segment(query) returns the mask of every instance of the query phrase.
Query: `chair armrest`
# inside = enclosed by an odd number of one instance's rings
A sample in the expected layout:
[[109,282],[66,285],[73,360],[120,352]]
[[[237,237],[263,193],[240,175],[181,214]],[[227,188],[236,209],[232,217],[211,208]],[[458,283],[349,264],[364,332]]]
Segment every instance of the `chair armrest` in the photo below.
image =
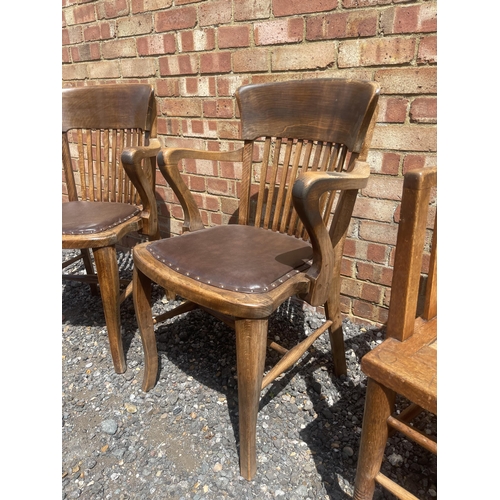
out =
[[[324,304],[328,298],[329,283],[340,273],[340,262],[343,251],[343,246],[351,218],[358,190],[366,186],[369,178],[370,168],[368,163],[357,160],[351,172],[307,172],[300,175],[294,183],[292,194],[294,206],[309,235],[313,250],[313,263],[308,272],[308,276],[312,283],[309,292],[305,298],[311,305],[315,306]],[[325,226],[320,211],[320,199],[325,192],[334,190],[342,191],[336,207],[330,231]]]
[[[142,167],[142,161],[147,158],[154,158],[162,148],[158,139],[151,139],[150,144],[146,146],[127,147],[122,151],[121,158],[122,164],[128,176],[138,192],[142,202],[143,208],[142,214],[143,222],[142,232],[153,237],[158,237],[158,215],[155,194],[152,186],[154,186],[154,176],[151,182],[147,177]],[[153,177],[155,172],[152,172]]]
[[179,200],[184,212],[183,232],[199,230],[204,227],[199,209],[191,192],[182,178],[178,165],[181,160],[186,159],[193,159],[219,161],[242,161],[243,153],[243,148],[233,151],[226,152],[210,151],[205,151],[183,148],[164,148],[159,152],[157,157],[159,169]]

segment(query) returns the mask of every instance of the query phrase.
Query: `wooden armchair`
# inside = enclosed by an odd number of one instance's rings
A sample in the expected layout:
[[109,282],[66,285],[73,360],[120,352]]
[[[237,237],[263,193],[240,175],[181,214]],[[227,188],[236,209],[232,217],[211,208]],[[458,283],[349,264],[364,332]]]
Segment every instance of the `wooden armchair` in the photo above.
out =
[[[69,201],[62,204],[62,247],[68,249],[80,249],[80,254],[76,257],[63,262],[63,269],[78,260],[83,258],[87,275],[63,273],[63,278],[83,281],[90,284],[92,293],[96,294],[98,282],[102,299],[114,368],[117,373],[123,373],[126,369],[120,330],[120,303],[131,294],[132,281],[120,295],[120,284],[115,244],[130,232],[140,231],[151,239],[159,239],[156,202],[154,193],[156,162],[156,156],[160,149],[160,144],[156,137],[156,105],[152,86],[142,84],[122,84],[62,89],[62,160]],[[93,265],[89,249],[92,249],[96,270]]]
[[[386,340],[362,358],[361,367],[368,378],[367,391],[354,493],[354,500],[368,500],[373,497],[376,481],[400,499],[416,499],[413,495],[380,472],[384,452],[389,434],[398,431],[437,455],[437,443],[411,426],[409,422],[424,409],[437,415],[437,269],[436,261],[437,249],[437,227],[435,223],[432,239],[432,245],[423,311],[417,317],[424,245],[426,237],[430,194],[437,181],[437,168],[427,168],[421,170],[411,171],[405,175],[394,267]],[[399,416],[393,416],[396,393],[403,396],[412,403]]]
[[[379,91],[376,83],[330,79],[318,79],[243,86],[235,93],[241,114],[242,149],[226,152],[210,152],[172,148],[162,150],[158,156],[159,168],[179,199],[184,211],[184,233],[180,236],[136,246],[134,250],[134,303],[146,358],[143,391],[149,391],[157,381],[158,358],[153,324],[200,306],[236,329],[236,335],[241,475],[249,480],[256,474],[256,421],[261,390],[294,364],[319,336],[328,329],[332,346],[334,368],[337,375],[346,373],[342,323],[339,305],[340,287],[340,268],[344,242],[358,190],[367,184],[370,168],[365,161],[374,123]],[[179,171],[178,163],[185,158],[219,161],[242,162],[238,223],[204,228],[199,210]],[[313,306],[325,306],[327,322],[290,351],[267,339],[268,317],[286,300],[296,294]],[[153,319],[150,303],[152,281],[188,300],[175,310]],[[267,345],[284,355],[276,366],[263,377]]]

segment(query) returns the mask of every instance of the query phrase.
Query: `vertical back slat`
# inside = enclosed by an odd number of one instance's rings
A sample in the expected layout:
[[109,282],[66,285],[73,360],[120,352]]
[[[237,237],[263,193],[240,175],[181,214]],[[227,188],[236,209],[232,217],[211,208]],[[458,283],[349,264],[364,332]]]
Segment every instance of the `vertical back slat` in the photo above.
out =
[[293,141],[289,138],[286,143],[283,163],[282,165],[281,176],[278,187],[277,199],[275,204],[275,208],[273,216],[272,227],[272,231],[277,231],[280,217],[283,206],[284,196],[285,198],[286,183],[288,175],[293,145]]
[[265,229],[269,228],[269,225],[273,203],[274,195],[274,190],[276,182],[277,175],[279,163],[279,159],[281,147],[281,139],[279,138],[274,142],[273,161],[271,175],[268,187],[268,192],[267,196],[266,207],[263,225]]
[[[309,164],[314,144],[312,141],[307,141],[305,149],[304,157],[302,161],[302,165],[301,172],[309,170]],[[292,206],[291,218],[288,229],[288,234],[291,235],[295,234],[297,236],[296,230],[297,228],[297,224],[300,220],[296,211]]]
[[96,198],[99,202],[103,200],[102,171],[101,156],[102,150],[101,133],[101,129],[97,129],[95,134],[96,140],[95,149],[96,153],[95,158],[95,165],[96,187]]
[[110,186],[109,179],[110,175],[109,168],[109,130],[103,130],[103,156],[104,154],[103,161],[103,201],[110,201]]
[[80,179],[81,192],[81,196],[82,200],[86,200],[89,198],[88,193],[88,189],[86,180],[85,167],[84,140],[83,142],[83,132],[80,128],[77,132],[78,157],[78,164]]
[[117,202],[117,194],[118,190],[117,186],[117,182],[119,182],[117,178],[116,163],[118,143],[117,130],[113,130],[111,136],[111,150],[110,173],[111,184],[110,193],[110,202]]
[[293,208],[292,203],[292,189],[293,183],[297,177],[297,174],[299,169],[300,159],[302,152],[303,140],[298,140],[295,146],[294,158],[290,175],[290,180],[287,189],[279,231],[282,232],[286,232],[287,228],[287,224],[291,218],[291,212]]
[[[119,164],[120,160],[118,153],[115,159],[114,167],[117,172],[117,202],[124,202],[124,173],[123,169],[119,168]],[[125,145],[125,131],[120,130],[119,134],[118,143],[118,147],[119,151],[122,151]]]
[[254,225],[258,227],[261,221],[264,202],[265,188],[269,163],[269,159],[271,143],[271,138],[266,138],[264,144],[264,148],[260,172],[260,183],[256,208],[255,220]]
[[88,189],[88,199],[91,201],[95,201],[95,191],[93,171],[93,162],[92,139],[92,134],[91,130],[86,130],[86,142],[87,160],[86,165],[87,169]]

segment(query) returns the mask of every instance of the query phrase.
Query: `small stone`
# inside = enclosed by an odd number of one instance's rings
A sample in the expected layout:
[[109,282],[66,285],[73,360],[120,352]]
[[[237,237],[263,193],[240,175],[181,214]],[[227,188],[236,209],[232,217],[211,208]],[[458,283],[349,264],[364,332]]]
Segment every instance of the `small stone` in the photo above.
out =
[[117,422],[115,420],[111,419],[106,419],[108,420],[104,420],[101,424],[101,430],[107,434],[112,435],[113,435],[117,432],[118,426]]
[[347,457],[350,457],[354,455],[354,453],[353,449],[349,446],[345,446],[342,450],[343,455]]
[[218,472],[222,470],[222,465],[221,463],[217,463],[213,468],[214,473],[215,472]]
[[124,405],[128,413],[135,413],[137,412],[137,408],[136,405],[126,402]]
[[403,464],[404,460],[402,456],[398,454],[394,453],[392,453],[388,458],[388,460],[391,464],[392,465],[396,467],[400,467]]

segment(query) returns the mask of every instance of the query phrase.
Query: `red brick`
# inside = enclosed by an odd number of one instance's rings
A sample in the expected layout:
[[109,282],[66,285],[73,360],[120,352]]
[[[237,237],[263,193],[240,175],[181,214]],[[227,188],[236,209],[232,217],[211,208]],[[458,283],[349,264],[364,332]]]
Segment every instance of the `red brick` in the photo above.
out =
[[361,190],[363,196],[368,196],[373,198],[377,198],[400,201],[403,187],[403,181],[402,177],[392,177],[376,175],[371,175],[369,179],[366,187]]
[[359,197],[358,198],[354,207],[353,216],[356,217],[383,222],[391,222],[393,219],[393,215],[397,205],[396,201],[373,199],[375,198]]
[[98,11],[99,18],[114,18],[122,16],[125,16],[129,14],[129,9],[128,0],[105,0],[104,2],[100,2],[97,7]]
[[398,175],[401,157],[401,155],[396,153],[388,153],[372,149],[369,153],[368,160],[372,173],[386,174],[391,175]]
[[82,24],[92,22],[96,20],[96,14],[94,5],[80,5],[82,6],[77,6],[73,8],[73,18],[74,22],[70,24]]
[[360,288],[361,284],[357,281],[346,277],[342,280],[341,285],[341,293],[348,296],[353,297],[357,297],[359,296]]
[[421,39],[419,46],[417,61],[419,64],[432,63],[437,63],[437,36],[428,36]]
[[115,25],[107,22],[103,22],[96,25],[90,26],[84,29],[83,33],[85,41],[104,40],[109,39],[115,37]]
[[433,152],[437,150],[437,131],[435,126],[419,125],[378,125],[374,131],[371,147],[376,149],[414,151],[426,151]]
[[198,77],[188,77],[180,79],[180,94],[183,96],[191,96],[195,97],[212,96],[216,95],[216,80],[214,76],[206,77]]
[[220,139],[241,139],[240,126],[240,121],[225,120],[218,122],[218,132]]
[[157,59],[159,60],[160,75],[164,76],[188,74],[198,74],[198,60],[197,56],[185,54],[187,55],[171,56]]
[[323,16],[315,16],[307,19],[306,32],[306,37],[308,40],[329,39],[334,39],[352,37],[359,37],[374,36],[377,34],[378,14],[376,11],[355,11],[353,12],[347,12],[335,13]]
[[329,11],[338,7],[338,0],[308,0],[307,2],[303,0],[273,0],[272,4],[273,12],[276,17],[283,16]]
[[189,6],[191,7],[183,7],[169,10],[155,14],[155,29],[157,32],[170,31],[176,31],[182,29],[191,28],[195,26],[197,21],[197,13],[195,7]]
[[250,39],[249,32],[249,26],[245,25],[246,26],[222,26],[218,28],[218,44],[219,48],[242,47],[248,47]]
[[250,72],[269,71],[269,58],[268,49],[254,48],[235,51],[233,54],[233,71],[236,73],[245,72],[252,73]]
[[377,120],[378,122],[393,123],[404,123],[406,119],[409,101],[403,98],[381,98],[379,101],[379,112]]
[[187,175],[188,186],[190,190],[200,192],[205,192],[206,190],[206,179],[208,179],[204,176],[193,175],[189,175],[188,177]]
[[379,286],[368,283],[363,283],[361,287],[361,292],[359,297],[364,300],[377,304],[381,301],[382,290]]
[[171,34],[164,35],[154,35],[138,38],[137,39],[137,51],[139,56],[166,54],[172,54],[176,52],[176,48],[175,35]]
[[64,65],[62,68],[62,79],[66,81],[77,80],[84,80],[88,78],[88,64],[71,64],[69,65]]
[[72,56],[72,61],[74,62],[95,60],[99,60],[101,55],[99,45],[98,43],[93,43],[89,44],[85,44],[74,47],[71,48]]
[[403,164],[403,175],[410,170],[412,170],[426,167],[437,166],[437,159],[435,155],[416,155],[406,154]]
[[249,20],[269,18],[271,10],[271,0],[254,0],[250,1],[246,0],[233,0],[234,16],[234,21],[245,21]]
[[356,277],[358,280],[381,284],[381,285],[390,286],[392,282],[392,275],[393,271],[392,268],[375,264],[359,262],[356,265],[357,270]]
[[390,69],[383,69],[376,71],[374,80],[381,84],[381,92],[384,94],[425,94],[437,92],[437,69],[433,67],[427,67],[425,68],[412,68]]
[[398,6],[382,11],[381,20],[381,26],[385,34],[415,33],[432,32],[437,31],[437,17],[436,2],[426,2],[419,5],[405,6]]
[[[132,0],[132,13],[135,14],[143,12],[150,12],[156,10],[164,9],[168,8],[172,6],[173,0]],[[180,1],[176,1],[176,5],[180,5],[181,3]]]
[[338,64],[339,68],[348,67],[399,64],[409,63],[413,60],[415,51],[415,40],[410,38],[376,38],[374,39],[362,39],[340,42],[339,47]]
[[[379,5],[385,5],[390,4],[393,0],[343,0],[342,4],[344,8],[348,9],[349,8],[358,8],[374,6]],[[410,0],[403,0],[406,1],[412,1]]]
[[412,102],[410,110],[410,118],[412,122],[427,123],[437,123],[437,98],[429,98],[423,97],[421,98],[417,98]]
[[116,29],[118,37],[125,37],[137,35],[150,33],[153,28],[153,19],[150,13],[146,14],[140,15],[135,15],[131,17],[121,18],[116,21]]
[[170,116],[176,116],[197,117],[201,117],[201,99],[171,98],[167,98],[162,101],[161,106],[161,113]]
[[62,47],[62,63],[67,63],[71,62],[70,54],[68,48],[66,47]]
[[200,73],[227,73],[231,71],[231,52],[227,51],[228,52],[221,52],[201,54],[200,57]]
[[237,211],[238,207],[238,200],[233,198],[221,198],[221,209],[222,213],[227,214],[233,214]]
[[128,78],[134,77],[138,78],[142,78],[155,76],[156,72],[156,68],[154,59],[148,58],[136,58],[132,59],[125,59],[121,61],[121,68],[122,76]]
[[300,18],[294,18],[290,19],[282,19],[259,23],[254,24],[254,37],[256,45],[266,45],[288,43],[293,43],[302,41],[303,35],[303,29],[304,21]]
[[111,61],[100,61],[94,62],[88,66],[88,74],[91,79],[99,79],[120,78],[120,69],[119,62],[115,60]]
[[219,162],[221,174],[221,177],[232,179],[241,179],[242,173],[242,166],[240,162]]
[[226,196],[233,196],[235,192],[235,187],[234,183],[224,179],[217,179],[207,178],[207,193],[212,194]]
[[216,99],[212,100],[203,100],[203,117],[222,118],[231,118],[234,116],[233,103],[234,101],[231,99]]
[[376,222],[369,220],[361,220],[359,227],[359,234],[362,239],[377,243],[392,244],[396,244],[397,226],[388,223]]
[[273,48],[271,55],[272,57],[272,71],[283,71],[313,69],[324,69],[334,65],[336,58],[336,48],[334,42],[316,42],[304,45],[292,46],[282,46]]
[[186,31],[179,33],[179,48],[180,52],[199,51],[207,51],[215,48],[215,29],[209,29]]
[[232,11],[232,3],[225,0],[213,0],[209,2],[202,2],[198,8],[198,15],[199,25],[202,26],[217,25],[227,23],[231,21]]
[[62,30],[62,41],[63,45],[74,44],[82,43],[84,41],[82,27],[80,26],[72,26]]
[[117,61],[121,58],[126,57],[135,57],[137,54],[137,49],[135,40],[132,38],[126,38],[128,39],[111,40],[103,42],[101,47],[102,55],[103,59],[112,59]]
[[161,96],[172,97],[179,96],[179,81],[176,77],[175,79],[156,79],[157,96]]

